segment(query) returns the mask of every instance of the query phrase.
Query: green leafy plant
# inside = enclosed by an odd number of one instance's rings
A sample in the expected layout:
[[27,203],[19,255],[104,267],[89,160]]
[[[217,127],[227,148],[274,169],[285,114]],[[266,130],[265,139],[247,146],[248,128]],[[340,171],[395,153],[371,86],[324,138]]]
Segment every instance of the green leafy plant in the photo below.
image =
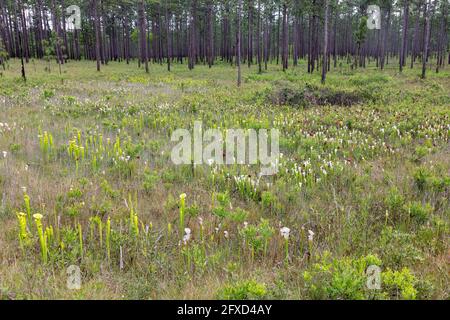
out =
[[431,215],[433,211],[433,207],[428,203],[427,202],[424,206],[422,203],[415,201],[416,202],[411,202],[406,205],[405,208],[411,218],[415,220],[417,223],[422,224],[426,222],[429,218]]
[[382,279],[384,288],[386,288],[390,296],[394,298],[408,300],[412,300],[416,299],[418,292],[415,287],[416,279],[408,268],[404,268],[399,271],[394,271],[390,269],[382,273]]
[[268,294],[267,288],[264,283],[260,283],[255,280],[244,280],[231,284],[227,285],[223,288],[218,291],[217,296],[218,299],[231,300],[254,300],[263,299],[267,298]]

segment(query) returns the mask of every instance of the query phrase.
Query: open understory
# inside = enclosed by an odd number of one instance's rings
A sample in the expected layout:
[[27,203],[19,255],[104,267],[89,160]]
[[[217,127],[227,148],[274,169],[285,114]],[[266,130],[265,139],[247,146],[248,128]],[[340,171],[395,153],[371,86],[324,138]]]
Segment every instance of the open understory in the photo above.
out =
[[[448,299],[449,290],[450,100],[450,74],[448,67],[437,74],[429,69],[426,80],[419,79],[419,68],[397,73],[397,63],[380,72],[373,64],[364,70],[352,70],[342,64],[329,72],[326,86],[320,85],[320,75],[305,73],[305,62],[283,73],[278,65],[269,65],[269,71],[258,74],[256,68],[243,68],[242,88],[235,87],[236,69],[228,65],[198,66],[190,72],[185,65],[175,65],[169,74],[165,66],[151,65],[150,74],[122,63],[111,62],[96,73],[93,62],[70,62],[62,66],[62,75],[53,63],[49,73],[47,62],[31,61],[27,66],[27,83],[20,79],[20,62],[12,60],[0,79],[0,299],[66,298],[95,299],[197,299],[201,298],[350,299]],[[275,176],[258,177],[259,166],[174,165],[170,158],[172,148],[171,133],[178,128],[192,129],[195,120],[202,120],[204,128],[280,129],[280,170]],[[365,272],[369,265],[377,265],[382,269],[380,290],[368,290]],[[69,265],[80,266],[82,277],[81,290],[69,290],[66,285]],[[291,229],[287,239],[279,233],[282,226]],[[192,231],[186,238],[185,227]]]

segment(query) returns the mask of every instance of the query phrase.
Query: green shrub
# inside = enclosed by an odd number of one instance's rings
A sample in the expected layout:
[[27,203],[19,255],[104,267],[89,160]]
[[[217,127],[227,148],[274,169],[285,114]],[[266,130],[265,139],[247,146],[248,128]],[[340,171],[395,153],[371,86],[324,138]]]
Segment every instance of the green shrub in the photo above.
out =
[[430,177],[431,177],[431,173],[425,168],[424,168],[420,167],[422,168],[417,169],[415,173],[414,174],[414,180],[416,185],[419,190],[420,191],[424,191],[427,185],[427,183]]
[[412,264],[423,260],[423,253],[415,246],[416,236],[413,234],[406,233],[388,226],[381,231],[380,239],[378,247],[380,256],[385,266],[393,268],[399,268],[406,264]]
[[159,178],[157,174],[149,171],[146,171],[144,174],[144,178],[143,185],[142,185],[144,189],[147,193],[151,192],[155,187],[157,183],[159,180]]
[[424,206],[421,202],[414,201],[409,203],[408,204],[405,209],[406,209],[412,219],[413,219],[420,224],[422,224],[426,222],[432,213],[433,211],[433,207],[428,203],[427,202]]
[[270,211],[276,210],[279,206],[279,202],[276,196],[277,195],[275,195],[269,191],[266,191],[261,194],[261,203],[263,207],[272,210]]
[[200,211],[200,210],[199,206],[195,203],[194,204],[186,208],[186,215],[193,218],[198,216]]
[[364,98],[361,92],[353,91],[346,91],[333,89],[326,87],[318,87],[314,85],[307,84],[303,87],[298,86],[288,81],[276,81],[267,95],[267,99],[269,103],[277,105],[287,105],[297,107],[318,106],[329,105],[350,106],[362,102]]
[[55,94],[53,90],[48,89],[44,89],[43,94],[42,94],[44,99],[47,100],[48,100],[54,96]]
[[367,299],[377,293],[368,289],[366,285],[367,280],[366,273],[367,266],[374,265],[381,266],[381,261],[376,255],[369,255],[357,259],[353,259],[346,257],[338,259],[331,259],[328,253],[325,253],[319,262],[312,265],[308,270],[303,273],[303,277],[308,297],[312,299],[349,299],[354,300]]
[[218,292],[217,297],[218,299],[229,300],[252,300],[263,299],[267,298],[267,289],[265,284],[258,282],[254,280],[246,280],[231,284],[227,285]]
[[398,213],[401,210],[404,203],[404,198],[400,193],[397,188],[393,187],[395,188],[391,188],[385,200],[385,202],[390,211],[394,213]]
[[248,216],[248,212],[240,208],[236,208],[229,216],[230,219],[235,222],[240,223],[244,222],[246,220]]
[[404,268],[400,271],[393,271],[389,269],[385,272],[382,273],[383,290],[387,290],[390,297],[398,299],[412,300],[416,299],[418,293],[414,286],[416,279],[413,275],[408,268]]
[[429,152],[429,149],[427,147],[423,146],[418,146],[415,148],[414,157],[414,161],[418,162],[424,158]]

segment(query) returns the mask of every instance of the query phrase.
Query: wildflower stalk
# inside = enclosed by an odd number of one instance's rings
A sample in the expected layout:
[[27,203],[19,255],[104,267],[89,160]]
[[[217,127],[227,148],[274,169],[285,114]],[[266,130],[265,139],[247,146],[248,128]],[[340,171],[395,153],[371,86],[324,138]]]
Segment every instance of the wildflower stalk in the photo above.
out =
[[90,242],[92,242],[94,238],[95,224],[94,224],[95,222],[93,218],[92,217],[88,220],[90,221],[89,230],[90,228],[90,233],[89,238]]
[[190,254],[190,251],[188,245],[186,245],[187,255],[187,271],[189,274],[190,270],[191,260]]
[[184,193],[180,195],[180,199],[179,218],[179,226],[180,234],[183,235],[184,227],[185,209],[185,202],[186,194]]
[[285,261],[286,267],[289,263],[289,239],[290,229],[286,227],[284,227],[280,229],[281,236],[284,238],[285,246]]
[[42,134],[40,130],[40,132],[39,136],[41,152],[43,153],[46,160],[48,160],[53,147],[53,138],[51,134],[46,131]]
[[106,242],[107,258],[109,262],[110,260],[110,249],[111,231],[111,221],[110,217],[108,217],[106,225]]
[[19,223],[19,242],[22,249],[23,252],[24,250],[25,244],[27,243],[28,239],[27,225],[26,214],[22,212],[19,212],[17,215]]
[[45,229],[44,237],[45,236],[46,240],[47,248],[48,246],[48,245],[52,243],[54,238],[54,233],[53,228],[54,227],[50,226]]
[[169,222],[167,228],[168,234],[168,236],[169,238],[172,232],[172,224],[170,223]]
[[137,237],[139,234],[139,222],[137,214],[134,209],[133,204],[131,197],[129,194],[130,217],[129,215],[130,233],[132,233]]
[[313,257],[313,244],[314,232],[312,230],[308,230],[308,245],[310,256],[311,257]]
[[30,221],[31,219],[31,213],[30,198],[25,192],[24,194],[24,202],[27,216]]
[[41,254],[43,263],[47,263],[48,254],[47,247],[46,238],[44,235],[43,226],[41,221],[43,217],[41,214],[37,213],[33,215],[38,233],[39,239],[40,240]]
[[134,225],[135,235],[136,237],[139,236],[139,222],[137,214],[134,214],[134,220],[133,218]]
[[83,240],[82,227],[80,223],[78,223],[79,242],[80,254],[80,255],[83,260]]
[[285,261],[286,267],[289,263],[289,243],[288,238],[285,238]]
[[102,222],[100,218],[98,218],[97,223],[98,223],[98,227],[100,246],[102,249],[103,239],[103,231],[102,233],[103,226]]
[[206,257],[206,245],[204,239],[204,228],[202,223],[200,226],[200,240],[202,244],[204,256]]

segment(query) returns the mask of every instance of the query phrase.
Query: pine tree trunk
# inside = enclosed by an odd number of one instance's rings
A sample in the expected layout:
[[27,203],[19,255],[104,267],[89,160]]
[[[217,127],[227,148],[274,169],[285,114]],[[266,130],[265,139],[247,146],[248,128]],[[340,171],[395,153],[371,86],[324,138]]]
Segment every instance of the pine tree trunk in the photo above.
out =
[[421,78],[424,79],[426,78],[426,68],[428,57],[429,41],[431,24],[430,21],[430,13],[432,12],[431,7],[431,0],[428,0],[428,4],[426,6],[424,10],[425,26],[425,31],[423,48],[422,63],[422,73]]
[[30,54],[29,53],[29,40],[25,16],[23,4],[19,1],[20,6],[19,8],[21,21],[22,31],[22,43],[21,43],[23,55],[25,56],[25,60],[27,64],[29,61]]
[[19,50],[19,54],[21,61],[21,74],[24,81],[26,82],[27,78],[26,77],[24,61],[23,56],[22,41],[18,25],[18,15],[20,14],[18,10],[18,5],[20,8],[21,4],[21,0],[16,0],[18,1],[14,1],[14,28],[16,33],[17,41],[17,45]]
[[445,54],[447,43],[446,31],[447,29],[447,4],[448,3],[444,2],[441,4],[442,14],[442,15],[440,23],[440,29],[438,35],[437,57],[436,68],[436,73],[438,73],[440,68],[443,64],[443,61]]
[[208,64],[209,68],[211,68],[214,62],[214,36],[213,9],[213,5],[211,0],[209,0],[207,6],[207,50],[207,56]]
[[248,67],[251,67],[252,62],[253,58],[253,2],[252,0],[248,0],[248,34],[247,53],[247,57]]
[[257,23],[257,39],[256,37],[257,45],[257,52],[258,72],[261,73],[262,73],[262,67],[261,46],[261,42],[260,38],[261,34],[261,0],[258,0]]
[[421,0],[417,5],[418,6],[417,11],[417,15],[415,23],[413,40],[412,44],[411,61],[410,67],[411,69],[414,67],[414,63],[416,58],[417,50],[417,46],[419,31],[420,19],[420,15],[422,4]]
[[[381,70],[384,70],[386,54],[385,52],[389,43],[388,38],[389,40],[389,30],[390,20],[391,10],[390,5],[387,10],[387,17],[385,25],[383,29],[384,29],[382,42],[381,43]],[[388,53],[389,55],[389,50]]]
[[283,71],[287,70],[288,68],[288,53],[289,55],[288,48],[288,29],[287,4],[285,1],[283,4],[283,14],[282,43],[282,57]]
[[101,61],[100,62],[101,57],[100,46],[100,22],[98,14],[98,5],[97,0],[93,0],[92,6],[93,6],[94,21],[95,33],[95,54],[97,67],[97,71],[100,71],[100,67]]
[[400,57],[399,60],[399,71],[402,72],[406,61],[407,45],[408,30],[409,12],[409,0],[404,0],[403,23],[403,31]]
[[61,49],[60,28],[60,24],[58,10],[55,3],[55,0],[52,0],[52,6],[53,16],[52,14],[53,19],[52,23],[55,29],[55,34],[56,38],[55,49],[57,57],[57,61],[59,65],[64,64],[62,51]]
[[44,39],[43,35],[42,26],[42,0],[37,0],[36,3],[35,11],[36,21],[36,49],[37,57],[42,59],[44,55],[42,41]]
[[147,29],[146,20],[145,9],[144,0],[140,0],[138,4],[139,35],[140,43],[140,47],[141,63],[144,63],[145,67],[145,72],[148,73],[149,71],[148,62],[147,43],[147,39],[146,35]]
[[241,85],[241,18],[242,4],[242,0],[238,0],[237,15],[237,31],[236,52],[236,63],[238,70],[237,82],[237,86],[240,87]]
[[197,52],[196,33],[197,32],[196,28],[197,18],[196,20],[197,12],[197,0],[192,0],[191,15],[191,19],[189,29],[189,57],[188,66],[191,71],[194,67],[196,60],[196,56]]
[[167,69],[170,73],[171,69],[171,54],[170,31],[170,17],[168,8],[168,4],[166,2],[166,34],[167,40],[166,38],[167,44]]
[[324,34],[323,55],[322,72],[322,76],[321,80],[323,84],[325,83],[327,70],[328,62],[327,64],[328,50],[328,12],[329,8],[328,4],[328,0],[325,0],[325,7],[324,28]]

